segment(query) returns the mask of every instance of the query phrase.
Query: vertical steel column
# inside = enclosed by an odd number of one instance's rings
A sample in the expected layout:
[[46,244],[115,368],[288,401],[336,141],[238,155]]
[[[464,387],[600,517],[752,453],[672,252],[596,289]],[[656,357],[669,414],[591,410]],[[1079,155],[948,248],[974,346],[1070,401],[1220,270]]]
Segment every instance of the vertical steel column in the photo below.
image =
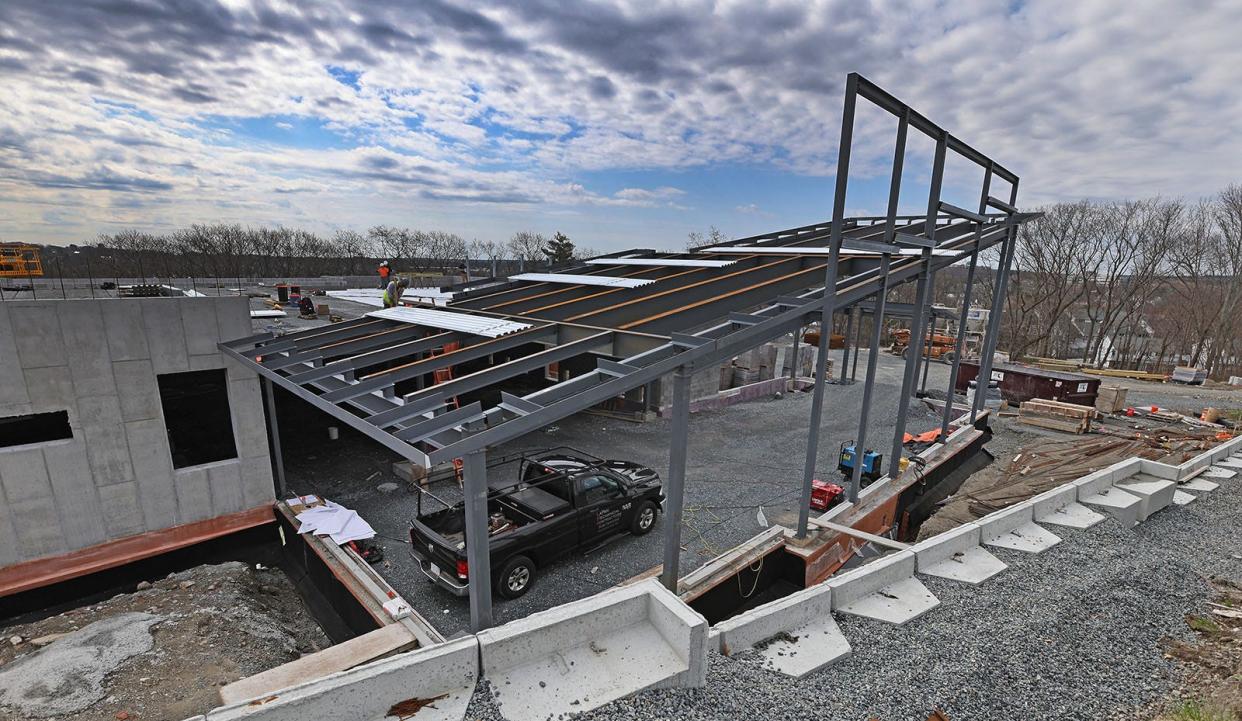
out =
[[861,305],[856,305],[853,310],[854,318],[854,339],[853,358],[850,373],[850,383],[855,382],[858,365],[859,352],[861,345],[863,326],[862,322],[863,316]]
[[481,450],[464,455],[463,476],[465,511],[465,534],[468,569],[469,603],[472,630],[478,632],[493,625],[490,556],[490,537],[488,524],[486,451]]
[[876,296],[873,318],[872,336],[865,378],[861,410],[859,418],[859,428],[853,456],[853,467],[846,499],[851,503],[857,503],[860,488],[863,459],[866,451],[867,429],[879,354],[879,345],[883,324],[883,318],[885,307],[891,258],[891,254],[885,253],[881,256],[880,271],[881,286]]
[[[915,304],[911,316],[910,340],[907,346],[902,384],[889,463],[889,476],[895,478],[899,468],[904,445],[904,439],[910,399],[918,378],[919,348],[923,341],[925,316],[931,316],[923,310],[928,307],[932,281],[931,264],[932,248],[924,248],[921,257],[922,266],[918,281]],[[938,139],[935,153],[924,233],[929,240],[935,242],[935,231],[947,143],[947,133]]]
[[[999,338],[1000,324],[1007,287],[1009,270],[1016,247],[1018,228],[1014,219],[1010,216],[1008,234],[1002,246],[1002,256],[999,262],[993,287],[993,296],[985,339],[981,353],[979,371],[976,382],[976,392],[971,414],[972,424],[982,408],[990,377],[994,354]],[[1016,207],[1016,201],[1018,184],[1015,180],[1011,185],[1010,205]]]
[[682,366],[674,372],[674,378],[672,418],[670,436],[670,461],[669,472],[665,483],[664,556],[661,583],[676,594],[679,575],[681,530],[684,495],[684,485],[688,435],[690,367]]
[[[946,394],[946,402],[941,425],[941,438],[947,437],[955,394],[955,388],[959,374],[960,361],[964,350],[967,320],[972,299],[973,284],[977,268],[979,245],[983,231],[983,226],[981,222],[975,232],[974,246],[972,246],[958,327]],[[985,168],[985,172],[978,211],[981,215],[986,213],[993,168],[990,161]]]
[[263,378],[264,394],[272,447],[272,454],[276,476],[278,491],[278,500],[284,500],[287,493],[287,487],[281,442],[272,382],[268,378]]
[[816,370],[799,513],[799,520],[796,537],[805,538],[808,531],[811,494],[817,459],[824,395],[828,381],[826,369],[832,318],[835,308],[837,279],[848,179],[848,172],[859,75],[851,72],[847,79],[843,111],[838,161],[836,169],[833,215],[830,234],[830,253],[826,268],[821,317],[821,331],[816,359]]
[[840,379],[840,383],[844,384],[846,380],[847,370],[849,366],[850,340],[850,336],[853,331],[854,313],[854,309],[846,309],[846,326],[844,330],[842,355]]
[[936,318],[934,310],[935,276],[934,272],[929,274],[928,287],[928,303],[927,307],[928,319],[928,330],[926,334],[926,342],[924,346],[922,359],[923,367],[919,394],[925,397],[933,345],[933,337],[936,333]]
[[802,326],[799,326],[794,333],[792,341],[792,354],[790,360],[789,392],[795,390],[798,375],[799,359],[799,345],[803,330]]

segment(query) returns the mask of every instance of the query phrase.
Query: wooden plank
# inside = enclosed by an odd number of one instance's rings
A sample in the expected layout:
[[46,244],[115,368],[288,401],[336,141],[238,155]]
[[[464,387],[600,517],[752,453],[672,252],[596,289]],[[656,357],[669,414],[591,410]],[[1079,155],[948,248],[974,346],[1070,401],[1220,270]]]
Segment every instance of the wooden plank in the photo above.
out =
[[869,541],[878,545],[898,550],[904,550],[909,548],[910,544],[903,543],[884,537],[839,524],[811,517],[808,521],[810,525]]
[[223,686],[219,693],[222,703],[227,705],[264,697],[291,686],[315,680],[417,646],[415,635],[402,624],[394,623],[322,650],[305,655],[295,660]]

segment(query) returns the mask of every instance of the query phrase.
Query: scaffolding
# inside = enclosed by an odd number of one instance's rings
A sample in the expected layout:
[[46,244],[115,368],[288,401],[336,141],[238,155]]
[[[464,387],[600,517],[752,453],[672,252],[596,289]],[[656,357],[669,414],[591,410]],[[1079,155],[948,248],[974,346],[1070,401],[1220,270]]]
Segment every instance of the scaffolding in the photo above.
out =
[[39,247],[29,244],[10,242],[12,243],[0,243],[0,278],[31,278],[43,276],[43,271]]

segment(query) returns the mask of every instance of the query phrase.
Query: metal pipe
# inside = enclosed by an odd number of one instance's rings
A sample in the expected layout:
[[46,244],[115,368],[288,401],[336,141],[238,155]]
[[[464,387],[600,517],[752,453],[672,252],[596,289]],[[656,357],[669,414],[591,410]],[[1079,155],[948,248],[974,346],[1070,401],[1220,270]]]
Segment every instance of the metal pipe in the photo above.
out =
[[463,475],[465,514],[465,533],[468,570],[469,604],[472,630],[478,632],[493,625],[492,613],[490,551],[490,537],[488,525],[486,450],[479,450],[465,455],[463,459]]
[[272,456],[277,482],[278,499],[285,499],[287,492],[287,487],[280,434],[274,398],[273,384],[268,378],[262,378],[271,442]]
[[[946,394],[946,401],[941,424],[941,438],[947,437],[951,417],[956,385],[959,374],[960,361],[964,351],[966,329],[978,259],[979,244],[984,226],[980,223],[975,233],[974,243],[972,247],[962,302],[962,309],[959,320]],[[992,165],[990,162],[985,170],[979,205],[980,213],[986,213],[992,175]]]
[[679,367],[674,374],[673,404],[670,437],[670,464],[665,486],[664,554],[661,583],[676,594],[679,575],[681,544],[681,531],[688,433],[690,368],[684,365]]
[[821,318],[821,330],[816,361],[816,370],[799,512],[799,519],[796,538],[806,538],[808,531],[811,494],[817,459],[824,395],[827,379],[826,369],[831,323],[836,299],[837,274],[840,255],[853,127],[859,77],[856,72],[848,76],[844,101],[838,161],[836,169],[833,216],[831,225],[830,252],[826,267]]
[[869,415],[877,368],[880,340],[883,324],[883,317],[888,287],[888,273],[892,255],[886,253],[881,256],[880,268],[881,286],[876,296],[871,343],[864,384],[862,403],[859,419],[859,428],[853,456],[853,467],[846,499],[851,503],[856,503],[861,485],[861,476],[863,461],[866,452],[867,430]]

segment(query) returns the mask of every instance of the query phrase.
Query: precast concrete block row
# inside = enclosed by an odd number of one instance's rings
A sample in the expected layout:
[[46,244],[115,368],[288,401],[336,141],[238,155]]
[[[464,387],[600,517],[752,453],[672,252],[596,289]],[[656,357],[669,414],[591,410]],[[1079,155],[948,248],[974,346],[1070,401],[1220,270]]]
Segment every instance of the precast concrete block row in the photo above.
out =
[[625,696],[649,688],[700,687],[706,683],[707,621],[654,579],[616,588],[472,635],[405,653],[252,699],[219,708],[198,719],[209,721],[260,719],[267,721],[299,721],[346,716],[361,721],[376,721],[392,717],[458,721],[463,719],[480,673],[489,679],[505,717],[513,721],[540,720],[588,710]]

